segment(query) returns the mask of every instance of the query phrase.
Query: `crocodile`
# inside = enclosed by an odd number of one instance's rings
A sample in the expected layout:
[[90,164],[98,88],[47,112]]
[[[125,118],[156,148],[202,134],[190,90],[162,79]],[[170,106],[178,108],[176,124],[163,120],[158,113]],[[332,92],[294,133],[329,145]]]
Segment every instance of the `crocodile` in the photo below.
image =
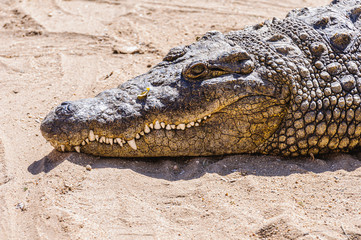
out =
[[284,19],[273,18],[262,23],[225,34],[215,31],[210,31],[190,45],[172,48],[161,62],[144,74],[127,81],[116,88],[104,91],[92,98],[63,102],[46,116],[41,125],[42,134],[57,151],[75,151],[99,156],[114,157],[202,156],[246,153],[291,156],[309,155],[356,150],[360,146],[361,134],[361,74],[359,70],[361,62],[361,0],[340,1],[334,0],[328,6],[291,10]]

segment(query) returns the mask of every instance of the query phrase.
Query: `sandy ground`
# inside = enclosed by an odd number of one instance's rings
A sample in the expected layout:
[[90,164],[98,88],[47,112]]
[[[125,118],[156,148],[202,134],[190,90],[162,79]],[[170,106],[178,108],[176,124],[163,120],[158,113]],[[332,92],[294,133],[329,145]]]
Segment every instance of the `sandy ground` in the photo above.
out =
[[[292,8],[323,5],[329,1],[323,0],[287,0],[283,1],[251,0],[196,1],[192,0],[177,0],[159,1],[145,0],[45,1],[29,0],[7,1],[0,1],[0,147],[0,239],[361,239],[361,154],[341,154],[319,157],[314,160],[309,158],[285,159],[277,157],[242,155],[221,157],[142,159],[114,159],[98,158],[76,153],[57,153],[42,137],[39,130],[41,120],[54,107],[63,101],[91,97],[103,90],[111,88],[132,77],[145,72],[153,65],[160,61],[171,47],[190,43],[209,30],[229,31],[260,22],[274,16],[281,18]],[[124,52],[135,50],[140,53],[114,54],[114,49]],[[85,169],[88,164],[92,166],[91,172]]]

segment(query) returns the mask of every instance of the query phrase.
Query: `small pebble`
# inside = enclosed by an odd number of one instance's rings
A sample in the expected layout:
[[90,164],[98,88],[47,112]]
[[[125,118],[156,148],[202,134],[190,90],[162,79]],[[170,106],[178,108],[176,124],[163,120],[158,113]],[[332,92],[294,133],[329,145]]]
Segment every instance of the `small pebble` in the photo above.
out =
[[86,169],[87,171],[91,171],[92,169],[91,165],[86,165]]
[[135,46],[113,46],[113,54],[129,54],[142,53],[141,49],[139,47]]
[[16,209],[20,209],[21,211],[25,211],[26,210],[25,205],[24,203],[19,203],[16,205]]
[[176,165],[175,164],[173,168],[176,172],[178,170],[178,166]]

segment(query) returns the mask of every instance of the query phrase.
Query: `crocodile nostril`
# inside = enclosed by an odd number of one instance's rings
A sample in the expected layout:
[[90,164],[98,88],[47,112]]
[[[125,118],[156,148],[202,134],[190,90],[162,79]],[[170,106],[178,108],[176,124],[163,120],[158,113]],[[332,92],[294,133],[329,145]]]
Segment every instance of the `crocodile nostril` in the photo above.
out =
[[66,101],[62,103],[61,102],[61,106],[69,105],[71,103],[68,101]]
[[58,116],[64,115],[66,116],[71,115],[74,111],[75,109],[74,104],[73,104],[70,102],[66,101],[66,102],[61,103],[61,105],[56,108],[55,111]]

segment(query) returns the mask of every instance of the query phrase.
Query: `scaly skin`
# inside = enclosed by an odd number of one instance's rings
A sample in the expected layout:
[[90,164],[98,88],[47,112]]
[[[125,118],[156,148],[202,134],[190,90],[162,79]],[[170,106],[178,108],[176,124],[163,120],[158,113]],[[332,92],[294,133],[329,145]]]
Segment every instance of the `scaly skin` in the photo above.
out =
[[352,0],[343,2],[335,1],[326,7],[292,10],[284,20],[274,19],[258,25],[224,35],[218,32],[209,32],[193,45],[171,49],[164,60],[145,74],[130,80],[116,88],[101,93],[94,98],[62,103],[45,118],[41,126],[42,135],[59,151],[76,151],[100,156],[123,157],[190,156],[254,153],[294,156],[352,150],[359,145],[361,132],[361,74],[359,70],[361,61],[360,41],[361,17],[361,1]]

